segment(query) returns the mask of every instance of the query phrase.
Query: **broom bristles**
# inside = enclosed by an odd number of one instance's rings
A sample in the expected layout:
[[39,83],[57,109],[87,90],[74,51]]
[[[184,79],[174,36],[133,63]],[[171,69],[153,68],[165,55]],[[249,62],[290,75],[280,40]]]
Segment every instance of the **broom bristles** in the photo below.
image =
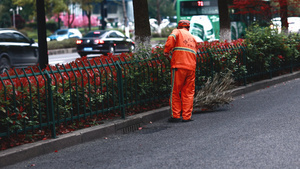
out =
[[233,72],[229,71],[222,77],[220,73],[215,74],[213,80],[209,79],[207,81],[201,89],[197,93],[194,98],[194,108],[199,108],[204,109],[213,110],[223,105],[228,104],[233,100],[230,89],[234,88],[233,82],[234,84],[234,80],[232,77],[232,73]]

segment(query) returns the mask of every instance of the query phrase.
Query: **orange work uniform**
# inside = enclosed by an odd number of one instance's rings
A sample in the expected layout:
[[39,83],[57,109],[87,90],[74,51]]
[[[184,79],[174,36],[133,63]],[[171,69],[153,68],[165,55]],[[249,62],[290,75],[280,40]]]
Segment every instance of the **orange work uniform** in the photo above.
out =
[[172,50],[171,67],[171,84],[172,84],[170,100],[171,112],[171,118],[180,118],[182,111],[182,119],[187,120],[191,119],[193,107],[193,102],[195,90],[195,81],[196,59],[197,43],[195,39],[185,27],[181,29],[174,29],[169,36],[165,45],[164,53],[168,53]]

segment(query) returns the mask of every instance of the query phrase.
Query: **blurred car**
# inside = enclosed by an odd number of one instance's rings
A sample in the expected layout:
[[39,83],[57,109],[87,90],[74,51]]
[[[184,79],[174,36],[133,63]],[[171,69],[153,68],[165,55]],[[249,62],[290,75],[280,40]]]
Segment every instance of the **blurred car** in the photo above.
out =
[[47,41],[51,41],[55,40],[60,41],[71,38],[82,38],[82,36],[81,32],[77,29],[72,28],[70,29],[60,29],[56,30],[53,34],[48,37],[47,36]]
[[[289,25],[288,26],[288,31],[294,33],[300,33],[300,17],[288,17],[287,20]],[[280,34],[281,30],[281,19],[280,17],[276,17],[271,20],[273,23],[274,24],[270,25],[272,29],[277,29]]]
[[[133,22],[128,22],[128,24],[129,32],[133,33],[135,31],[135,27]],[[119,29],[124,30],[125,30],[125,25],[123,24],[121,24],[119,28]]]
[[175,22],[170,22],[168,25],[168,27],[175,28],[177,27],[177,23]]
[[160,28],[162,29],[166,28],[166,26],[167,28],[170,23],[169,19],[164,19],[161,21]]
[[21,33],[15,30],[7,29],[1,29],[0,27],[0,74],[12,67],[25,67],[35,65],[37,65],[39,56],[38,51],[38,44],[34,42],[34,40],[27,37]]
[[83,38],[79,39],[76,41],[77,47],[77,51],[80,56],[86,56],[92,54],[103,54],[105,55],[109,53],[115,54],[114,53],[130,52],[134,51],[135,47],[133,40],[127,37],[122,33],[120,31],[112,30],[97,30],[95,31],[91,31],[84,36]]
[[150,17],[149,21],[151,32],[157,32],[158,30],[158,25],[159,27],[157,19],[151,18]]

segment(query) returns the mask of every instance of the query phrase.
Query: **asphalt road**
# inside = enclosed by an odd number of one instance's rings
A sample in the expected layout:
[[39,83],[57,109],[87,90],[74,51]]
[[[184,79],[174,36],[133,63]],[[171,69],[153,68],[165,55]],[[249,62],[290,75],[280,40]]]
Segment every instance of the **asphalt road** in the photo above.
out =
[[229,106],[220,108],[218,111],[205,113],[195,113],[193,116],[194,121],[187,123],[169,123],[164,119],[143,126],[140,130],[127,134],[118,134],[86,143],[81,144],[28,160],[4,168],[8,169],[25,168],[55,169],[83,169],[97,168],[102,169],[156,169],[170,168],[175,169],[196,168],[207,169],[260,168],[267,169],[300,168],[300,137],[299,133],[300,129],[300,80],[296,79],[244,95],[238,96]]
[[[80,58],[80,55],[77,53],[75,47],[74,49],[69,48],[67,49],[63,49],[53,50],[49,51],[48,60],[49,60],[49,64],[52,65],[61,64],[65,64],[73,61],[77,59],[75,58]],[[153,47],[160,45],[166,41],[153,41],[151,44],[152,48]],[[93,55],[89,55],[89,57],[92,57],[101,56],[100,54],[97,54]],[[121,53],[117,53],[115,54],[119,54]]]
[[80,56],[76,53],[66,53],[62,54],[50,55],[48,56],[49,62],[50,65],[61,64],[65,64],[76,60],[76,58],[80,58]]

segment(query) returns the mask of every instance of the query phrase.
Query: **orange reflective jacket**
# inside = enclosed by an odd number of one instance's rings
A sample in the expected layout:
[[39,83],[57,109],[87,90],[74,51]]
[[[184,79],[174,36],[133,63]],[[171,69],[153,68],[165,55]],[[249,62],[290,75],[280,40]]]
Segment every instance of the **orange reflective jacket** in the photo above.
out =
[[184,29],[174,29],[170,35],[169,36],[165,45],[164,53],[170,53],[168,52],[172,51],[171,68],[179,68],[191,70],[195,71],[196,67],[196,61],[197,43],[193,36],[190,33],[187,29],[183,28]]

